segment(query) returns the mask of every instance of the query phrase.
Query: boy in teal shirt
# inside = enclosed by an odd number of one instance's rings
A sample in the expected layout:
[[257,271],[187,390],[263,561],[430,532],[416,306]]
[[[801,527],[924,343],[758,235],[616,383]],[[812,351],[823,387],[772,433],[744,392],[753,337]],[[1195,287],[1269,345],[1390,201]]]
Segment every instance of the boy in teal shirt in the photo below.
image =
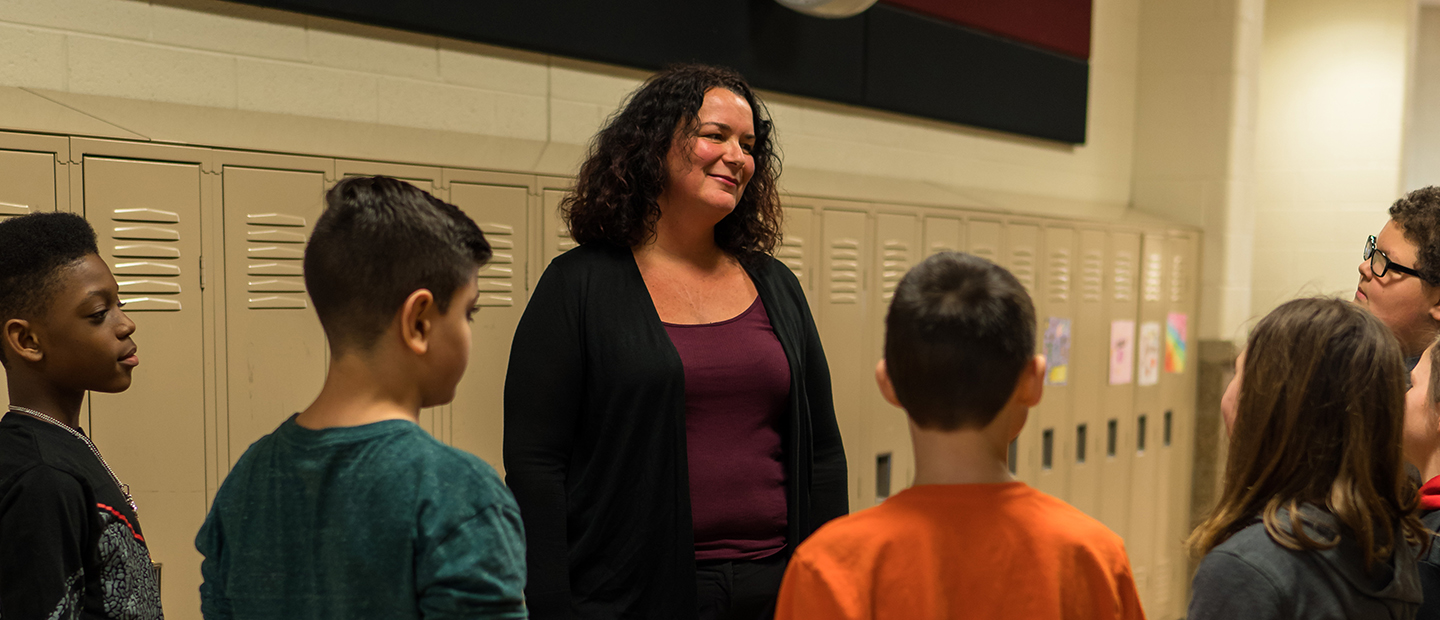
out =
[[524,536],[517,506],[495,471],[479,458],[436,441],[416,424],[420,409],[450,402],[468,361],[471,317],[477,297],[476,274],[492,253],[479,228],[458,209],[394,178],[369,177],[344,179],[327,194],[327,209],[317,222],[304,256],[304,280],[333,352],[326,382],[315,402],[247,449],[221,487],[196,543],[203,556],[202,611],[207,619],[236,618],[526,618]]

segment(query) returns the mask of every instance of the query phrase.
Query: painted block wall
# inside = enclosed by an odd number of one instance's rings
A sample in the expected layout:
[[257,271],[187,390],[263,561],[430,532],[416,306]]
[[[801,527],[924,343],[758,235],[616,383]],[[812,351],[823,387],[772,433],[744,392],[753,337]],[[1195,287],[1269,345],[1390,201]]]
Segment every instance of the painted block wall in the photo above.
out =
[[[209,0],[0,0],[0,85],[56,93],[55,100],[70,106],[76,96],[103,96],[240,111],[280,114],[531,141],[553,147],[519,169],[560,174],[570,172],[599,124],[644,77],[641,72]],[[792,183],[826,190],[834,197],[900,200],[906,192],[938,205],[1118,218],[1129,203],[1134,107],[1136,28],[1139,0],[1099,0],[1095,5],[1088,145],[1070,146],[782,95],[769,97]],[[167,135],[163,139],[201,142],[183,135]],[[150,138],[143,129],[119,126]]]
[[1266,5],[1255,158],[1255,240],[1252,273],[1252,315],[1258,318],[1283,301],[1304,294],[1337,294],[1351,298],[1359,278],[1357,268],[1367,234],[1377,234],[1387,219],[1386,209],[1400,194],[1402,175],[1402,144],[1415,0],[1269,0]]

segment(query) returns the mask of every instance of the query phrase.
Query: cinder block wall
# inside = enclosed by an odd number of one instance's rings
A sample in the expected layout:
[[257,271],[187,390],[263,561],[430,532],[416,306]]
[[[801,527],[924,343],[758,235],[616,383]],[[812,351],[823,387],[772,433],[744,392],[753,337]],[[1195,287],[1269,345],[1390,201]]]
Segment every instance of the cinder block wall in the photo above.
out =
[[[602,121],[645,76],[643,72],[210,0],[0,0],[0,86],[287,115],[533,141],[555,146],[558,153],[536,162],[540,172],[567,174]],[[768,97],[784,150],[789,189],[828,191],[829,196],[1095,217],[1119,217],[1130,202],[1138,0],[1097,0],[1095,8],[1088,143],[1070,146],[782,95]]]

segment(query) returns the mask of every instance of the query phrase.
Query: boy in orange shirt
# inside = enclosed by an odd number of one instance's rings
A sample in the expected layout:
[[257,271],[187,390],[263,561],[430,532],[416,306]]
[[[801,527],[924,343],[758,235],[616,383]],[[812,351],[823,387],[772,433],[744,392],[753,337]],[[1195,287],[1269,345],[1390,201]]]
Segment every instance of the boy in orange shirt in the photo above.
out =
[[1121,539],[1097,521],[1065,503],[1013,479],[1007,467],[1007,450],[1041,397],[1046,360],[1035,352],[1036,324],[1032,302],[1020,283],[1005,269],[972,255],[948,252],[934,255],[913,268],[898,285],[888,314],[884,356],[875,369],[882,395],[908,413],[916,462],[915,485],[875,507],[831,521],[800,545],[790,563],[779,596],[776,619],[901,619],[982,618],[1007,619],[1144,619]]

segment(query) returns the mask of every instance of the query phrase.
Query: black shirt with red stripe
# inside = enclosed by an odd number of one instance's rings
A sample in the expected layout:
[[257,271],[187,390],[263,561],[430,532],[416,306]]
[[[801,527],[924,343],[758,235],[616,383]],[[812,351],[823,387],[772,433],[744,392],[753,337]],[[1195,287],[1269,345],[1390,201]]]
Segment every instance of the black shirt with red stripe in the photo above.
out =
[[65,618],[162,619],[158,582],[137,516],[103,465],[84,442],[65,429],[26,415],[10,412],[0,419],[0,618]]

